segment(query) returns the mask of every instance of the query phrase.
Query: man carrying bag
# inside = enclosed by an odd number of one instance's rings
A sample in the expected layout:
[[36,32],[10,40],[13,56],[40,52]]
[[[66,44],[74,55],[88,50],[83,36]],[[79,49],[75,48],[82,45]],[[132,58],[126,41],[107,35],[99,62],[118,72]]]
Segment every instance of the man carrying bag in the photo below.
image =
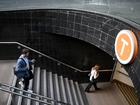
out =
[[23,48],[22,53],[18,59],[15,67],[15,74],[19,80],[22,80],[18,83],[25,88],[24,89],[24,90],[28,90],[29,82],[30,79],[33,79],[33,75],[34,76],[31,70],[32,70],[32,63],[36,62],[34,61],[36,60],[32,60],[32,61],[28,59],[29,55],[29,50],[28,49],[24,49]]

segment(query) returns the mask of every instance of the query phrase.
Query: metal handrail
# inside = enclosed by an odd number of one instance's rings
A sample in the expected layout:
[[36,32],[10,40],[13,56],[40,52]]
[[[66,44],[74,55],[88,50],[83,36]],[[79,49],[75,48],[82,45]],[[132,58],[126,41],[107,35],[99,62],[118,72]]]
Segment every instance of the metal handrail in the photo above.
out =
[[72,66],[68,64],[62,62],[56,59],[45,54],[32,48],[18,42],[0,42],[0,44],[17,44],[30,50],[39,54],[52,60],[64,65],[77,71],[82,72],[90,72],[88,71],[83,71]]
[[[0,44],[17,44],[28,49],[41,55],[42,56],[46,57],[52,60],[64,65],[75,70],[76,71],[85,73],[86,72],[90,72],[90,70],[83,71],[68,64],[62,62],[58,60],[43,53],[32,48],[18,42],[0,42]],[[100,72],[111,71],[113,70],[111,69],[107,70],[100,70]]]
[[[37,101],[42,103],[51,105],[52,104],[44,101],[42,100],[44,99],[58,103],[60,103],[64,105],[71,105],[69,103],[61,102],[63,101],[58,101],[48,97],[43,96],[33,93],[26,91],[22,89],[20,89],[16,87],[14,87],[10,85],[2,83],[0,83],[0,90],[4,91],[5,92],[6,92],[20,96],[24,97],[25,98],[31,99],[32,100]],[[16,90],[21,91],[27,94],[30,94],[32,96],[37,96],[35,98],[21,94],[13,91],[14,90]],[[35,99],[38,97],[40,99]],[[10,89],[7,89],[8,88]]]

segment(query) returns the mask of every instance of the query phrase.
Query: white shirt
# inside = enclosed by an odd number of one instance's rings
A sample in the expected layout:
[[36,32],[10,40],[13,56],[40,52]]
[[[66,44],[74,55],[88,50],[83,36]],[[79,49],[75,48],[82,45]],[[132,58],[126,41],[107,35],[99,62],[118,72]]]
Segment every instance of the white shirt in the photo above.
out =
[[94,67],[93,67],[91,71],[90,80],[91,82],[93,77],[95,80],[99,75],[99,74]]

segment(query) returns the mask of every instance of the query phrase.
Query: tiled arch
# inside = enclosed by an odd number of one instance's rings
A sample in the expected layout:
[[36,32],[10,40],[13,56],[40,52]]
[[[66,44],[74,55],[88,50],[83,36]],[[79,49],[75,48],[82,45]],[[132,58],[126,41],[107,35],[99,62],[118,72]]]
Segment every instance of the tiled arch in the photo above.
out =
[[[127,20],[123,19],[119,19],[114,17],[103,14],[96,13],[84,11],[66,10],[47,10],[49,16],[47,16],[51,21],[49,25],[46,27],[49,29],[48,32],[56,33],[62,35],[64,35],[80,39],[81,40],[85,41],[92,44],[97,47],[106,52],[113,57],[115,57],[114,50],[114,44],[116,36],[119,31],[123,29],[127,29],[132,30],[135,34],[137,38],[138,42],[140,40],[140,36],[139,35],[140,31],[140,27]],[[132,64],[124,66],[132,80],[134,85],[136,89],[136,91],[140,98],[140,76],[139,78],[140,72],[140,50],[139,53],[136,59]]]
[[[34,37],[34,33],[44,33],[46,32],[55,33],[59,35],[64,35],[72,37],[88,42],[106,52],[113,57],[115,57],[114,50],[114,44],[115,38],[118,32],[123,29],[127,29],[131,30],[135,33],[139,43],[140,43],[140,35],[139,37],[140,31],[140,27],[132,22],[128,21],[129,20],[121,19],[117,18],[103,14],[96,13],[92,12],[76,10],[66,9],[52,9],[48,10],[28,10],[8,11],[0,12],[0,22],[6,24],[12,24],[17,25],[17,26],[22,24],[24,33],[23,36],[27,34],[27,32],[31,40],[33,40],[37,37],[41,39],[40,36],[38,36]],[[133,64],[124,66],[132,80],[137,92],[138,96],[140,97],[140,68],[140,50],[136,59]],[[18,35],[14,37],[18,38],[15,40],[18,40],[24,43],[26,43],[26,37],[24,42],[20,35],[19,37]],[[41,42],[39,42],[40,44],[41,46]]]

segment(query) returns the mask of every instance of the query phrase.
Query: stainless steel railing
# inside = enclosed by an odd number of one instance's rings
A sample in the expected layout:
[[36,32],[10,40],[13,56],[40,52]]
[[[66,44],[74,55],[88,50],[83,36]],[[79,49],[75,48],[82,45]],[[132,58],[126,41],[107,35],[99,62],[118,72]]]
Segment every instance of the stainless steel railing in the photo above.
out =
[[[0,90],[8,93],[16,95],[21,96],[25,98],[31,99],[32,100],[37,101],[41,103],[48,104],[46,105],[50,105],[52,104],[43,100],[45,99],[51,101],[53,101],[55,103],[59,103],[65,105],[69,105],[71,104],[60,101],[55,100],[48,97],[47,97],[33,93],[26,91],[22,89],[20,89],[16,87],[6,84],[0,83]],[[19,92],[24,92],[26,94],[30,94],[30,96],[28,95],[21,94],[14,91],[14,90],[21,91]]]
[[[0,44],[16,44],[26,48],[34,52],[35,52],[40,55],[47,58],[52,60],[58,63],[66,66],[76,71],[77,72],[84,72],[82,73],[87,72],[91,72],[88,70],[84,71],[70,65],[60,61],[52,57],[45,54],[30,47],[18,42],[0,42]],[[110,69],[108,70],[100,70],[100,72],[113,71]]]

